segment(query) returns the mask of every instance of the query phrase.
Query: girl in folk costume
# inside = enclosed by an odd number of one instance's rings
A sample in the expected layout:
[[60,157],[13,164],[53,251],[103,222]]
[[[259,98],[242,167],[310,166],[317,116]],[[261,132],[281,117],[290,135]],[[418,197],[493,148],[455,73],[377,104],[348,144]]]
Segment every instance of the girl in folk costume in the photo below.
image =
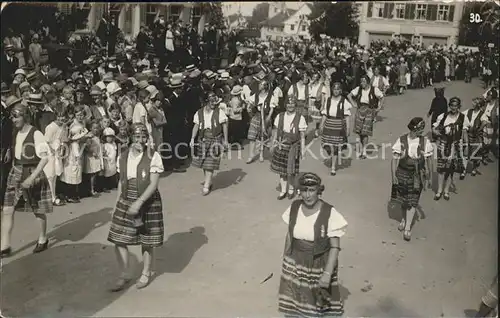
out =
[[408,125],[409,133],[405,134],[398,138],[392,148],[393,153],[393,157],[391,165],[392,177],[392,191],[391,198],[401,204],[403,211],[403,216],[398,228],[403,234],[403,238],[408,242],[411,238],[411,228],[416,208],[419,204],[419,200],[422,190],[430,186],[431,178],[433,148],[432,144],[423,134],[425,126],[425,121],[419,117],[414,117]]
[[385,94],[390,85],[388,80],[387,77],[386,77],[382,75],[380,70],[380,66],[375,66],[373,69],[373,76],[371,79],[371,86],[378,88],[385,96]]
[[366,149],[365,147],[368,142],[368,138],[373,135],[373,125],[378,113],[380,110],[383,103],[384,95],[378,88],[370,86],[369,78],[365,75],[361,77],[360,85],[352,90],[347,97],[350,103],[357,108],[354,125],[354,132],[359,135],[361,146],[361,152],[358,157],[361,159],[366,159]]
[[299,183],[301,199],[294,201],[282,216],[289,229],[286,240],[279,291],[279,311],[289,317],[324,317],[341,316],[343,312],[343,302],[341,298],[338,277],[338,269],[340,246],[340,238],[346,233],[347,223],[343,216],[331,205],[319,198],[324,190],[321,180],[316,174],[306,173],[299,178]]
[[90,180],[90,196],[96,196],[97,194],[95,190],[96,188],[96,175],[103,170],[103,160],[100,131],[101,133],[101,127],[98,121],[93,121],[90,126],[91,129],[87,139],[86,140],[84,156],[84,168],[83,172],[88,176],[89,176],[88,180]]
[[117,170],[120,177],[118,187],[118,196],[115,210],[113,214],[108,240],[115,245],[115,250],[119,267],[121,274],[111,291],[120,291],[126,288],[131,279],[129,265],[129,256],[128,245],[141,245],[144,265],[141,275],[135,286],[140,289],[148,286],[152,278],[153,248],[163,245],[164,230],[162,200],[158,188],[159,178],[164,169],[160,155],[148,146],[149,133],[145,125],[138,123],[133,125],[133,144],[129,149],[122,153],[117,161]]
[[337,82],[332,85],[332,96],[325,100],[325,105],[321,111],[322,119],[320,126],[321,140],[323,149],[331,156],[332,162],[330,174],[333,176],[336,175],[337,156],[339,156],[343,146],[346,145],[350,130],[351,103],[341,96],[342,91],[342,87],[341,83]]
[[242,89],[241,85],[235,85],[231,91],[231,98],[227,110],[227,114],[229,121],[228,125],[229,133],[229,141],[231,145],[236,146],[242,147],[242,143],[245,137],[245,128],[243,118],[243,114],[246,108],[246,106],[241,97]]
[[464,169],[463,154],[462,152],[464,144],[468,144],[467,130],[471,127],[467,117],[459,111],[461,104],[461,100],[457,97],[452,97],[449,102],[449,111],[439,116],[433,126],[433,131],[437,137],[437,158],[438,188],[434,200],[439,200],[442,195],[446,201],[450,199],[449,192],[454,172],[462,173]]
[[300,159],[304,156],[300,149],[305,149],[305,133],[307,129],[307,124],[305,119],[301,114],[296,111],[296,101],[294,97],[290,96],[287,101],[286,108],[286,112],[281,113],[275,118],[272,142],[272,151],[271,171],[279,175],[280,181],[280,193],[277,199],[282,200],[286,197],[288,191],[288,198],[293,199],[295,195],[295,191],[294,184],[295,178],[299,171],[299,165]]
[[483,164],[488,164],[488,162],[493,162],[489,156],[490,150],[498,159],[498,141],[499,119],[499,114],[498,89],[492,89],[487,92],[486,102],[487,101],[485,109],[485,114],[488,119],[488,121],[484,129],[484,151]]
[[[102,147],[103,162],[102,181],[102,187],[104,191],[109,190],[116,188],[116,181],[117,167],[116,162],[118,154],[118,148],[115,139],[115,134],[114,130],[110,128],[105,128],[103,134],[105,141]],[[124,150],[128,149],[128,145]]]
[[320,122],[322,118],[320,111],[321,111],[322,100],[324,99],[325,91],[324,86],[325,88],[325,83],[323,79],[322,80],[317,72],[312,75],[311,83],[309,85],[308,108],[308,114],[310,117],[310,121],[314,122],[315,130],[315,137],[319,137],[319,130]]
[[277,101],[270,89],[269,84],[266,80],[262,80],[259,84],[259,89],[257,93],[250,96],[251,97],[247,101],[251,110],[252,116],[248,132],[249,146],[249,157],[246,163],[249,164],[253,162],[255,158],[255,147],[256,141],[260,141],[260,161],[263,162],[263,142],[268,136],[268,128],[271,122],[274,110],[277,106]]
[[63,161],[63,171],[60,180],[64,183],[65,195],[68,203],[80,203],[78,186],[82,183],[83,163],[83,157],[82,159],[83,150],[89,132],[85,127],[84,119],[85,121],[84,108],[80,106],[75,106],[75,119],[70,123],[68,134],[67,155]]
[[46,214],[53,211],[52,199],[50,186],[43,170],[48,161],[47,157],[50,151],[48,146],[42,133],[28,123],[29,112],[26,106],[22,105],[19,99],[12,103],[13,107],[11,111],[11,116],[14,127],[13,149],[8,150],[13,154],[13,163],[8,176],[2,214],[1,227],[1,247],[0,257],[10,256],[11,252],[11,244],[10,240],[13,228],[14,218],[14,213],[21,197],[24,199],[25,207],[29,208],[35,215],[40,225],[40,232],[36,246],[33,252],[36,253],[46,250],[48,246]]
[[[478,168],[480,164],[480,158],[483,153],[483,134],[485,125],[488,123],[488,118],[485,114],[484,105],[485,107],[485,101],[481,98],[473,98],[473,107],[463,112],[463,113],[467,118],[471,126],[468,130],[468,144],[464,145],[466,146],[465,153],[472,166],[471,176],[476,176],[478,172]],[[465,178],[467,171],[465,169],[460,176],[461,181]],[[467,168],[466,164],[465,168]]]
[[67,128],[66,124],[68,120],[67,110],[63,108],[61,104],[56,109],[56,119],[45,128],[45,138],[48,144],[50,151],[48,158],[47,156],[48,162],[44,168],[44,172],[46,176],[50,186],[52,197],[53,206],[65,205],[56,195],[56,183],[57,177],[61,175],[63,166],[62,159],[64,156],[64,145],[62,142],[64,132]]
[[297,109],[308,121],[308,104],[307,104],[310,94],[309,80],[306,73],[303,73],[297,83],[291,85],[287,92],[287,96],[294,96],[297,101]]
[[202,195],[208,195],[212,189],[212,180],[214,171],[219,170],[221,157],[223,151],[222,146],[228,145],[228,119],[225,113],[217,108],[221,100],[214,92],[208,92],[207,101],[204,107],[196,112],[193,119],[194,124],[190,143],[190,147],[194,148],[196,139],[198,136],[198,141],[196,149],[196,155],[193,159],[193,166],[203,169],[205,179],[203,184]]

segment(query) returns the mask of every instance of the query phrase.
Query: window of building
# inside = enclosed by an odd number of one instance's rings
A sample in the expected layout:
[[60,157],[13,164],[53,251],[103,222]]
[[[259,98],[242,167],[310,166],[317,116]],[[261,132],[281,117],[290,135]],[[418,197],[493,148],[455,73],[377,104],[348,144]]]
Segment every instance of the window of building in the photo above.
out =
[[182,7],[179,5],[172,4],[168,6],[169,13],[168,16],[169,20],[173,21],[175,24],[179,19],[182,11]]
[[383,18],[384,16],[384,3],[375,2],[373,6],[373,17],[378,18]]
[[404,19],[405,13],[405,4],[399,3],[398,2],[395,6],[395,11],[394,15],[395,19]]
[[440,21],[447,21],[449,20],[449,16],[450,6],[448,5],[439,5],[438,8],[437,20]]
[[146,6],[146,25],[150,26],[151,25],[152,25],[157,14],[158,10],[158,9],[156,5],[148,4]]
[[290,30],[293,31],[295,30],[295,25],[293,24],[290,25]]
[[277,28],[279,32],[284,32],[284,26],[280,26]]
[[278,12],[278,8],[276,7],[274,7],[274,13],[277,13]]
[[307,25],[306,27],[306,25],[302,25],[302,31],[305,32],[306,30]]
[[195,29],[197,28],[202,15],[202,10],[201,6],[197,5],[195,5],[192,9],[192,22],[193,26]]
[[427,5],[425,4],[417,4],[415,15],[415,19],[418,20],[426,20]]

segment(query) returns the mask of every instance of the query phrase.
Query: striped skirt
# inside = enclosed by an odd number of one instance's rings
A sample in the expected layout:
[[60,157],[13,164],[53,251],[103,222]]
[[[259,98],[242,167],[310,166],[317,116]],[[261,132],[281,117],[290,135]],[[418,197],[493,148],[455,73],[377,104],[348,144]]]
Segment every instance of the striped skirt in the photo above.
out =
[[286,316],[313,317],[324,317],[341,316],[343,313],[343,303],[340,293],[340,288],[338,282],[338,272],[336,267],[333,273],[330,288],[327,290],[319,288],[318,283],[321,276],[327,263],[328,257],[328,252],[313,258],[312,254],[314,242],[294,239],[294,247],[290,255],[284,255],[279,291],[279,311]]
[[323,131],[321,137],[321,141],[323,149],[330,155],[337,155],[342,148],[347,142],[346,127],[347,127],[345,118],[343,119],[327,117],[324,124]]
[[483,154],[483,131],[479,130],[475,130],[469,129],[468,134],[468,148],[465,153],[469,159],[474,160],[478,160],[482,158],[480,158]]
[[271,171],[281,176],[292,176],[297,175],[299,171],[300,161],[300,141],[292,145],[283,143],[275,148],[273,153],[270,167]]
[[355,117],[354,130],[355,133],[362,136],[373,136],[373,127],[374,121],[376,117],[376,113],[374,109],[369,108],[367,104],[361,104],[357,110]]
[[404,168],[399,165],[396,171],[396,177],[398,181],[398,185],[392,185],[391,200],[400,203],[404,209],[414,208],[418,206],[419,200],[422,190],[422,182],[415,184],[415,178],[421,178],[417,174],[417,169],[408,169]]
[[130,179],[128,185],[126,199],[120,196],[119,201],[117,202],[115,211],[113,215],[108,237],[108,241],[117,245],[139,245],[153,247],[163,246],[164,232],[163,213],[161,197],[158,190],[154,193],[152,199],[143,204],[140,212],[144,226],[138,227],[134,226],[134,221],[137,217],[126,214],[129,208],[138,197],[135,179]]
[[[251,141],[255,141],[261,139],[262,129],[262,123],[261,116],[259,112],[256,112],[251,119],[247,137],[247,139]],[[270,136],[266,128],[265,132],[264,139],[266,139]]]
[[297,100],[297,104],[296,109],[297,107],[297,113],[301,114],[305,118],[308,123],[309,121],[309,108],[305,100]]
[[[14,207],[20,211],[27,211],[39,214],[45,214],[53,212],[53,208],[52,197],[50,187],[45,174],[43,171],[37,176],[31,188],[27,189],[23,189],[21,186],[22,182],[36,169],[36,166],[31,166],[13,165],[10,171],[7,179],[6,190],[4,197],[4,207]],[[24,199],[24,209],[19,205],[21,197]]]
[[498,126],[496,127],[494,127],[494,125],[490,123],[489,123],[484,127],[483,140],[484,144],[487,145],[491,145],[496,137],[494,136],[498,134]]
[[460,173],[464,171],[463,156],[463,149],[461,149],[458,141],[449,142],[443,138],[439,138],[436,143],[437,145],[437,173],[453,173],[455,172]]
[[223,152],[222,145],[222,137],[221,136],[217,137],[204,137],[195,148],[195,155],[192,161],[192,165],[198,168],[211,171],[219,170],[220,166],[221,158]]

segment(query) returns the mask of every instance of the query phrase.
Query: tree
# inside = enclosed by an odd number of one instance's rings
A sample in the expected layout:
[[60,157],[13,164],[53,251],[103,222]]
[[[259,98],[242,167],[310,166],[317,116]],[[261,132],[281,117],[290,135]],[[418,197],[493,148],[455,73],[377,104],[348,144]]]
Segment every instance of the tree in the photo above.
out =
[[252,16],[249,22],[249,26],[252,27],[258,27],[259,23],[268,19],[269,9],[269,3],[260,3],[253,9],[252,14]]
[[348,38],[353,39],[358,37],[359,24],[358,21],[358,9],[354,2],[314,2],[312,5],[312,11],[308,18],[310,22],[309,29],[311,36],[319,41],[319,35],[323,33],[333,38]]
[[[480,2],[476,3],[470,3],[466,5],[460,22],[458,44],[462,45],[483,47],[490,43],[497,43],[500,32],[499,28],[500,10],[498,6],[493,2],[487,2],[483,3]],[[471,22],[471,13],[473,19],[477,13],[481,18],[482,22]]]

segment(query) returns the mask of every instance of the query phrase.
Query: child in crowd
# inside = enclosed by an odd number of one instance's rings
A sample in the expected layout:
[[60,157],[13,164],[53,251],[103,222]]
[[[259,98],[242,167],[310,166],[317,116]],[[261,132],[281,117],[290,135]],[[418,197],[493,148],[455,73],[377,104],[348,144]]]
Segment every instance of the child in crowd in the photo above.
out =
[[118,149],[115,138],[115,134],[114,130],[110,128],[106,128],[103,133],[105,140],[105,142],[102,147],[103,159],[103,177],[102,182],[103,190],[106,191],[111,189],[115,189],[117,184],[117,163]]
[[110,128],[112,128],[116,135],[118,132],[118,128],[120,125],[121,121],[123,121],[121,114],[120,106],[118,104],[114,103],[110,106],[109,110],[111,125],[110,123]]
[[116,137],[118,143],[118,147],[120,147],[120,152],[122,152],[128,148],[130,144],[130,140],[129,127],[128,123],[124,121],[123,120],[118,128],[118,133]]
[[96,196],[96,175],[102,170],[103,164],[103,159],[101,145],[100,133],[101,129],[100,125],[98,121],[93,121],[90,126],[91,130],[89,136],[89,137],[86,141],[86,145],[84,157],[85,157],[84,172],[87,176],[86,180],[89,180],[90,192],[90,196]]

